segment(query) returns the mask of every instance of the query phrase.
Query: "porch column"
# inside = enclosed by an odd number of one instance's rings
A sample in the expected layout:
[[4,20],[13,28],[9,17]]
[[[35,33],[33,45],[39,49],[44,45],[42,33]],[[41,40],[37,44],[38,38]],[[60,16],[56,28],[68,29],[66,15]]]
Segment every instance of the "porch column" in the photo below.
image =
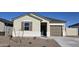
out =
[[47,37],[50,37],[50,26],[48,21],[47,24]]
[[63,32],[63,36],[66,36],[66,30],[65,25],[62,26]]

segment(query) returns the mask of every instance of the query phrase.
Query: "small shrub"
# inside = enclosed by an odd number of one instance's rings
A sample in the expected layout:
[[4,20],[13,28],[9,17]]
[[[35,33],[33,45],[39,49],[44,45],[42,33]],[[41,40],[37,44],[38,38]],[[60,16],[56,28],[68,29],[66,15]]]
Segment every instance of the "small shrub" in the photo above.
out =
[[10,45],[6,46],[9,47],[10,47]]
[[32,42],[29,42],[29,44],[32,44]]
[[43,46],[41,47],[45,47],[47,46]]
[[7,36],[11,39],[12,37],[12,35]]
[[36,39],[36,37],[33,37],[33,39]]

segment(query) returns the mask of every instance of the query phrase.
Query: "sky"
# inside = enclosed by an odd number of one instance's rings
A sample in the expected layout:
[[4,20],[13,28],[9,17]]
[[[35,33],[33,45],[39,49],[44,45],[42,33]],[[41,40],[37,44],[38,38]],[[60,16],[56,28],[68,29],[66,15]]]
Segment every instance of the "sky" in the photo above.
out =
[[[61,20],[65,20],[67,22],[66,25],[67,26],[77,23],[79,23],[79,12],[38,12],[36,13],[42,16],[46,16],[52,18],[60,19]],[[0,18],[3,18],[8,20],[12,20],[12,18],[22,15],[28,13],[26,12],[0,12]]]

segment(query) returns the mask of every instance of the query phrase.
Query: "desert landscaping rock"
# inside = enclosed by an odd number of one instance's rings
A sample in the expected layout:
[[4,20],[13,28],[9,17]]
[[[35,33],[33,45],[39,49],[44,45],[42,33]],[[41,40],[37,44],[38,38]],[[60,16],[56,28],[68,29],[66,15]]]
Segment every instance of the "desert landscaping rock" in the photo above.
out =
[[0,39],[0,47],[60,47],[60,45],[56,42],[53,40],[45,38],[37,37],[26,37],[24,38],[20,37],[12,38],[10,39],[9,37],[5,37],[1,36]]

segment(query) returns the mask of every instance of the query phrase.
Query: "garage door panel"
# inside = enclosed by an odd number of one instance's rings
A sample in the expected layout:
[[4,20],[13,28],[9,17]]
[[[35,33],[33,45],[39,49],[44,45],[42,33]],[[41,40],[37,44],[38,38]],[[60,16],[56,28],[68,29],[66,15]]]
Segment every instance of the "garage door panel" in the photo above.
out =
[[50,35],[53,36],[62,36],[62,26],[58,25],[50,25]]

